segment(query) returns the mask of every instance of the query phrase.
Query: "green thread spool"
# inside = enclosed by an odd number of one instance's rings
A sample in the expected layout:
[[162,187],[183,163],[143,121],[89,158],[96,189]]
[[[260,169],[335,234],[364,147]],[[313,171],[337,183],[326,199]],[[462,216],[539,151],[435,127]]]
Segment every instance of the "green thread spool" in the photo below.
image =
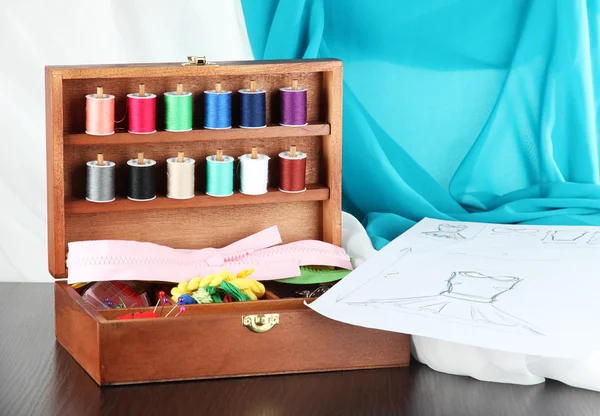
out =
[[175,91],[173,92],[165,92],[164,96],[165,104],[165,130],[172,132],[182,132],[192,130],[192,120],[193,116],[192,103],[192,92],[181,92]]
[[224,155],[221,156],[217,155],[212,155],[207,157],[206,156],[207,166],[207,182],[206,193],[211,196],[218,197],[226,197],[233,194],[233,180],[234,170],[233,157]]

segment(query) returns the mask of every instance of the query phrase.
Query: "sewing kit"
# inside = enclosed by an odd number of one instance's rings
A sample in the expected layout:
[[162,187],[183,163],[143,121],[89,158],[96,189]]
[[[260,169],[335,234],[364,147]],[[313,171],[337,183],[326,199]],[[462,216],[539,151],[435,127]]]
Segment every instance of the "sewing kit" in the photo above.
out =
[[100,385],[403,366],[409,363],[410,339],[406,335],[356,327],[325,318],[305,306],[351,269],[350,260],[341,247],[342,63],[336,59],[234,62],[208,62],[202,57],[189,57],[186,63],[46,67],[46,87],[49,271],[58,280],[55,284],[55,320],[57,340]]

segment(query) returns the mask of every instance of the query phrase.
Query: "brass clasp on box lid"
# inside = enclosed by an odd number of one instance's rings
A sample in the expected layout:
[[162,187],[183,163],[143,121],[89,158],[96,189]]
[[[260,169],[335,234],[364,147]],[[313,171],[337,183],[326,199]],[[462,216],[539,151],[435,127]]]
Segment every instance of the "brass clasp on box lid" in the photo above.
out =
[[247,328],[251,331],[257,333],[263,333],[268,331],[272,328],[279,323],[279,314],[265,314],[263,315],[247,315],[242,317],[242,322],[243,326]]

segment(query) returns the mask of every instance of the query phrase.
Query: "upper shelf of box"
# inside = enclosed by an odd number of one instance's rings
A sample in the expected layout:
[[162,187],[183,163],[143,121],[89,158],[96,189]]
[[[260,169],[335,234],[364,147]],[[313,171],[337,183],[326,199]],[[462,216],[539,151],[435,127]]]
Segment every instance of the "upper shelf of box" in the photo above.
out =
[[234,128],[223,130],[202,129],[185,132],[178,132],[158,131],[152,134],[134,134],[126,132],[118,132],[109,136],[94,136],[83,133],[79,134],[64,134],[64,145],[73,146],[109,145],[122,144],[145,144],[175,142],[189,142],[223,140],[253,139],[291,137],[323,136],[331,133],[330,125],[326,123],[317,123],[299,127],[291,127],[275,125],[271,125],[261,129],[254,129]]
[[301,60],[275,60],[253,61],[210,62],[206,65],[196,66],[185,66],[180,63],[163,63],[104,65],[47,66],[45,70],[53,76],[64,80],[73,79],[88,79],[133,78],[141,76],[148,78],[158,77],[195,76],[230,76],[242,75],[289,74],[296,72],[320,72],[331,71],[342,66],[342,61],[337,59],[303,59]]

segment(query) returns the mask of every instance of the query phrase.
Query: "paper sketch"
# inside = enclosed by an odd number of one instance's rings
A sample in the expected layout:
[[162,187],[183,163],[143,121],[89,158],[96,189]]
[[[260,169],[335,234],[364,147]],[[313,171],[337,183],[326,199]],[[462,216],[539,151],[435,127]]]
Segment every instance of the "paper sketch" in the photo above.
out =
[[570,244],[585,243],[585,237],[589,234],[587,231],[575,230],[551,230],[546,233],[542,240],[543,243],[553,243]]
[[[446,281],[446,289],[434,295],[402,298],[372,299],[365,301],[346,302],[351,305],[396,308],[400,312],[408,312],[432,315],[442,319],[457,319],[467,323],[485,324],[526,331],[534,334],[543,335],[535,330],[531,324],[504,311],[497,306],[499,296],[515,288],[523,279],[511,276],[491,276],[475,271],[458,271],[452,273]],[[384,278],[399,272],[393,271],[385,274]]]
[[492,235],[501,236],[536,236],[539,230],[535,228],[523,228],[504,226],[502,227],[496,227],[492,228]]
[[[360,289],[376,280],[378,278],[382,276],[378,274],[375,274],[360,285],[354,288],[350,291],[344,294],[345,295],[340,295],[336,298],[336,302],[339,302],[349,297],[353,294],[360,291]],[[397,255],[396,259],[390,266],[391,269],[395,269],[404,257],[408,254],[412,252],[412,249],[409,247],[397,251]],[[383,277],[387,278],[399,273],[395,270],[393,270],[384,274]]]
[[436,230],[426,231],[420,233],[425,236],[445,240],[464,240],[468,239],[468,232],[469,226],[463,224],[443,223],[438,225]]
[[589,240],[588,239],[588,244],[592,245],[599,244],[600,244],[600,232],[595,232],[595,234],[594,232]]
[[345,323],[432,338],[497,350],[553,357],[576,357],[582,353],[600,349],[600,333],[597,329],[597,318],[600,314],[600,303],[596,300],[600,289],[600,281],[597,277],[598,251],[600,247],[600,227],[579,226],[567,227],[469,223],[424,219],[374,255],[309,306],[320,314]]

